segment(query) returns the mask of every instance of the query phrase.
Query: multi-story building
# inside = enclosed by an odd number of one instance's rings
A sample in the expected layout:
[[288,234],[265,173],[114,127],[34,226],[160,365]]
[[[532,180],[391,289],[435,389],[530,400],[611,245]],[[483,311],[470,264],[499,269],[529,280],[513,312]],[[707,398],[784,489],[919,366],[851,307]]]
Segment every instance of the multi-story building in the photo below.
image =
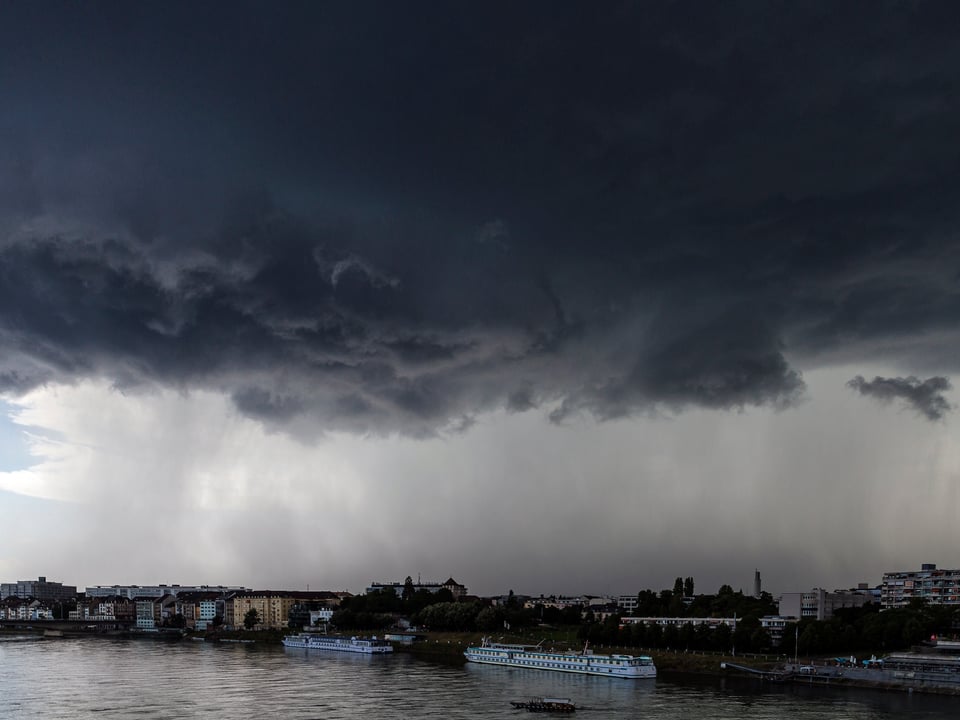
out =
[[[524,607],[528,609],[533,609],[539,606],[561,610],[571,607],[585,607],[585,599],[580,596],[558,596],[554,595],[548,596],[540,595],[540,598],[529,598],[524,601]],[[498,604],[505,604],[500,597]]]
[[95,598],[90,600],[78,602],[76,610],[69,611],[69,619],[76,620],[119,621],[129,622],[136,620],[136,611],[135,602],[125,597],[113,597],[109,598]]
[[50,620],[54,619],[52,610],[39,600],[22,600],[14,596],[8,596],[0,605],[0,620],[14,620],[27,621]]
[[334,611],[332,608],[324,608],[322,609],[309,611],[309,621],[311,626],[323,623],[328,623],[331,621]]
[[40,576],[37,581],[29,580],[21,580],[14,583],[0,583],[0,598],[15,597],[22,599],[32,598],[47,603],[55,603],[73,600],[77,594],[77,586],[69,586],[56,582],[48,582],[45,576]]
[[152,629],[157,627],[160,623],[160,598],[156,597],[150,598],[140,597],[135,599],[136,627],[140,629]]
[[787,631],[788,626],[795,626],[799,621],[799,617],[778,615],[776,616],[763,616],[760,620],[761,628],[767,632],[771,640],[772,645],[776,647],[780,646],[784,635]]
[[881,588],[881,610],[904,607],[914,600],[920,600],[933,605],[960,605],[960,569],[945,570],[937,568],[935,564],[922,564],[920,571],[900,571],[884,573]]
[[183,616],[186,629],[206,630],[213,625],[214,621],[217,616],[223,617],[225,598],[217,592],[188,592],[179,594],[176,598],[176,605],[175,612]]
[[732,631],[736,629],[737,618],[732,617],[728,618],[702,617],[622,617],[620,623],[625,626],[633,624],[656,625],[663,627],[673,626],[680,627],[686,624],[690,624],[695,627],[703,625],[713,628],[723,625],[727,625]]
[[803,619],[828,620],[833,617],[834,611],[841,608],[861,607],[865,604],[873,602],[873,596],[869,590],[865,588],[852,591],[836,590],[829,592],[821,588],[815,588],[808,592],[800,593],[783,593],[780,598],[778,607],[779,616]]
[[224,624],[230,628],[242,628],[247,613],[251,610],[257,610],[258,628],[265,629],[282,629],[288,626],[290,611],[294,605],[316,603],[334,607],[339,604],[341,597],[345,594],[326,591],[279,591],[263,590],[238,592],[227,596],[224,602],[223,613]]
[[443,589],[449,590],[455,600],[467,594],[467,588],[456,582],[452,577],[443,583],[433,582],[414,582],[409,578],[403,583],[396,582],[390,583],[386,583],[372,582],[370,586],[366,588],[366,593],[389,591],[401,596],[407,585],[411,586],[414,592],[425,590],[432,593],[436,593]]
[[624,595],[618,596],[617,601],[616,601],[619,608],[625,613],[632,613],[638,608],[638,595],[634,594],[635,595]]
[[622,609],[616,598],[605,596],[582,595],[578,596],[558,596],[554,595],[548,596],[541,595],[537,598],[528,598],[524,600],[523,606],[528,609],[533,609],[539,606],[546,608],[555,608],[561,610],[571,607],[579,607],[585,612],[589,610],[595,613],[599,611],[607,611],[612,607],[615,613]]
[[248,612],[256,610],[258,621],[256,628],[277,629],[286,627],[290,610],[295,603],[294,599],[281,592],[271,591],[245,591],[229,596],[225,602],[225,620],[227,625],[236,628],[244,628],[244,621]]
[[161,584],[156,586],[120,585],[87,587],[85,592],[88,598],[121,596],[132,600],[141,597],[160,597],[166,595],[176,596],[181,593],[188,592],[212,592],[224,595],[228,593],[246,590],[246,588],[239,586],[180,585],[176,584],[170,585]]

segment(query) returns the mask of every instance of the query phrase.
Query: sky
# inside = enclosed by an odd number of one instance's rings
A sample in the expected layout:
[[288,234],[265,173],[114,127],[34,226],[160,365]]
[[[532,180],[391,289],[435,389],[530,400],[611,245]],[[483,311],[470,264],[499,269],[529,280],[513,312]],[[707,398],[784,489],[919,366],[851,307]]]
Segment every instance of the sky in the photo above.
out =
[[631,594],[693,576],[698,593],[752,587],[755,568],[771,593],[878,584],[884,571],[960,565],[960,456],[953,377],[960,362],[960,145],[956,144],[960,50],[953,36],[960,10],[954,3],[372,2],[209,3],[23,2],[0,10],[0,580],[46,578],[74,585],[183,583],[361,591],[371,582],[456,579],[476,594]]

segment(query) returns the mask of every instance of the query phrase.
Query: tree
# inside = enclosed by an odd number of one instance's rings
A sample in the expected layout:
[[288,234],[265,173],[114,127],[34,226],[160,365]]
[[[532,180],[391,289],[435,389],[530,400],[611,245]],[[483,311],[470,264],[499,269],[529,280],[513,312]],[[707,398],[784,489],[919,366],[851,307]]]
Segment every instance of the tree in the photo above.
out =
[[288,614],[288,628],[292,630],[299,629],[310,624],[310,608],[305,604],[299,603],[292,606]]
[[572,625],[581,624],[583,611],[580,605],[571,604],[561,610],[561,623]]
[[491,631],[499,629],[503,627],[503,614],[493,607],[486,607],[479,612],[476,618],[476,624],[478,630],[485,631]]
[[684,579],[683,588],[683,593],[685,597],[694,597],[694,581],[693,577],[688,577]]
[[178,613],[168,619],[166,623],[167,627],[182,629],[186,626],[186,619],[182,614]]
[[249,630],[253,629],[260,621],[259,614],[255,608],[252,608],[247,611],[244,617],[244,627]]
[[657,595],[653,590],[643,590],[638,593],[638,602],[635,614],[640,617],[654,617],[660,615],[660,603]]
[[663,629],[662,646],[674,650],[678,648],[679,640],[679,629],[674,625],[669,625]]
[[674,584],[673,591],[673,595],[678,596],[682,596],[684,592],[684,582],[681,577],[677,577]]
[[732,648],[733,633],[729,625],[725,623],[721,623],[712,631],[711,645],[711,649],[727,652]]
[[426,626],[433,630],[456,631],[466,631],[473,630],[476,626],[476,619],[482,609],[479,603],[465,603],[445,602],[431,605],[425,608],[414,618],[418,625]]

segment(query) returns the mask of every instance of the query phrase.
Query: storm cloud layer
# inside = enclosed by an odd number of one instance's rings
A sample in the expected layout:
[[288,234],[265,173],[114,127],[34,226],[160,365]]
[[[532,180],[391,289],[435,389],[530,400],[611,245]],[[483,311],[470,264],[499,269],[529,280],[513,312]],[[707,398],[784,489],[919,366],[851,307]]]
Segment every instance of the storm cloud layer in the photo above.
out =
[[[620,4],[597,8],[549,3],[367,3],[212,6],[66,3],[5,7],[0,22],[0,392],[15,395],[44,384],[105,377],[124,391],[161,386],[222,391],[246,415],[299,434],[337,430],[422,436],[466,430],[484,410],[539,411],[557,423],[579,414],[605,419],[691,408],[790,407],[805,393],[801,367],[884,358],[913,374],[956,370],[960,305],[960,146],[956,142],[960,50],[953,37],[960,10],[950,4]],[[907,379],[855,383],[861,393],[905,398],[931,419],[944,415],[946,384],[926,390]]]
[[943,393],[951,388],[951,384],[947,378],[939,377],[932,377],[922,381],[916,377],[896,378],[875,377],[872,381],[867,381],[861,376],[857,376],[849,381],[848,385],[862,395],[875,398],[885,402],[890,402],[896,399],[900,400],[906,405],[930,420],[940,420],[953,408]]

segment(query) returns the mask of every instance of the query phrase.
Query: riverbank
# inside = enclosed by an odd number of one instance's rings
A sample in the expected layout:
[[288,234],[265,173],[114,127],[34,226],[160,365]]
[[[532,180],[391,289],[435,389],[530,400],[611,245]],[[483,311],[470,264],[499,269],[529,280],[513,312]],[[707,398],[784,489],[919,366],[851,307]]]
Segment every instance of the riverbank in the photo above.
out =
[[[651,655],[659,673],[677,673],[722,676],[721,663],[731,661],[747,662],[758,667],[771,669],[784,659],[780,656],[770,655],[751,655],[744,658],[730,655],[696,652],[678,652],[666,650],[607,646],[598,646],[591,649],[600,654]],[[479,645],[484,637],[478,633],[420,633],[421,639],[410,645],[398,645],[395,650],[426,659],[455,663],[466,662],[463,654],[467,647]],[[543,647],[559,652],[573,649],[578,644],[563,636],[534,639],[523,635],[505,635],[496,639],[503,643],[536,644],[543,641]]]
[[[659,676],[695,676],[737,678],[747,682],[772,683],[775,670],[780,679],[776,682],[796,685],[841,688],[856,688],[887,691],[955,696],[960,695],[960,683],[939,682],[914,673],[852,668],[841,669],[830,664],[830,658],[806,660],[806,672],[783,656],[755,654],[741,655],[653,650],[624,647],[599,646],[593,649],[599,654],[646,654],[653,657]],[[410,645],[398,645],[396,650],[435,662],[462,664],[466,662],[463,653],[466,648],[481,643],[482,635],[474,633],[428,633],[420,641]],[[732,665],[748,666],[752,669],[769,673],[766,677],[736,672],[728,668]],[[528,636],[505,636],[497,640],[505,643],[536,644]],[[545,641],[543,647],[561,652],[570,648],[569,644]]]

